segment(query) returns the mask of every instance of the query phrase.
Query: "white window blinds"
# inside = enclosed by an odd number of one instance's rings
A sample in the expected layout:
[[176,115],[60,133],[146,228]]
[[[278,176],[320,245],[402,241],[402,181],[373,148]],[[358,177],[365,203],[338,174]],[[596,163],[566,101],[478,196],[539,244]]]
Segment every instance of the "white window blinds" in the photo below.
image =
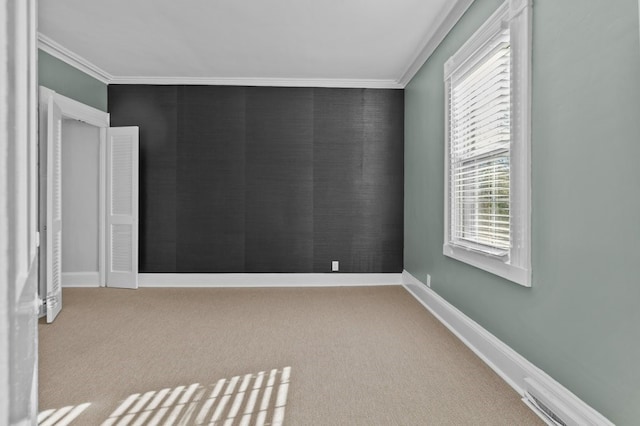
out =
[[464,64],[451,74],[449,88],[449,171],[450,243],[497,256],[508,256],[511,245],[510,171],[511,115],[511,51],[509,29],[503,29],[483,46]]

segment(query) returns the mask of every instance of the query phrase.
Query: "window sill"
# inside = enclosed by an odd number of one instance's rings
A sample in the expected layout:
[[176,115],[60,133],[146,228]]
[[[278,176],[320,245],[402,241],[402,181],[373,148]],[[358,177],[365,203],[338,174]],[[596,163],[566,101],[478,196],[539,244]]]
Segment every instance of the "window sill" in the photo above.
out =
[[444,243],[443,248],[444,255],[486,271],[526,287],[531,287],[531,274],[529,270],[521,267],[504,262],[502,259],[458,246]]

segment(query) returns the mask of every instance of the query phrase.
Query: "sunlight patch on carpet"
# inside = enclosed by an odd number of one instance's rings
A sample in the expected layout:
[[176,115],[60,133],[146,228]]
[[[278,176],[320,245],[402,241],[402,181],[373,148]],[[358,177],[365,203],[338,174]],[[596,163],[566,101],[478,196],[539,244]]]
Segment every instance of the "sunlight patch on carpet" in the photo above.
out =
[[124,399],[101,426],[184,425],[200,425],[247,426],[252,423],[258,426],[283,425],[291,371],[291,367],[235,376],[229,379],[224,378],[208,385],[197,383],[154,391],[133,394]]
[[70,424],[87,408],[92,404],[89,403],[85,403],[74,406],[68,406],[57,409],[51,409],[45,410],[39,413],[37,419],[38,426],[65,426]]

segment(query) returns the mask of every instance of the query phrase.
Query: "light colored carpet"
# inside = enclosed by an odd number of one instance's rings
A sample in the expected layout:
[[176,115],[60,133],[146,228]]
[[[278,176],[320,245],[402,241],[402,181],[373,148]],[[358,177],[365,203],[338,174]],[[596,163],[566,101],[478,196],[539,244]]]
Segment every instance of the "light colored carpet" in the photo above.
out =
[[286,425],[521,425],[542,423],[520,400],[519,396],[400,286],[381,287],[226,289],[64,289],[62,311],[55,323],[39,325],[39,372],[40,424],[65,424],[73,418],[73,425],[146,424],[279,424],[282,419]]

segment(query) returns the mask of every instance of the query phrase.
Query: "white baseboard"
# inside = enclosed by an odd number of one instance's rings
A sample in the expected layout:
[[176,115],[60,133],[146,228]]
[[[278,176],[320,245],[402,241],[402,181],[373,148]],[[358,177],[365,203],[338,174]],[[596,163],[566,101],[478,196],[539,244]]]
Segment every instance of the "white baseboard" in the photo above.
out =
[[93,287],[99,287],[99,272],[62,272],[62,288]]
[[264,273],[221,273],[217,274],[183,273],[140,273],[139,278],[139,287],[317,287],[350,286],[402,285],[402,273],[397,273]]
[[[550,405],[561,407],[568,416],[563,420],[569,425],[573,424],[586,425],[614,425],[610,421],[540,369],[452,305],[408,272],[404,270],[402,274],[403,285],[408,291],[454,334],[517,392],[524,398],[526,393],[531,391],[531,381],[535,382],[545,391],[546,401],[554,401]],[[542,419],[547,421],[535,408],[531,407]]]

